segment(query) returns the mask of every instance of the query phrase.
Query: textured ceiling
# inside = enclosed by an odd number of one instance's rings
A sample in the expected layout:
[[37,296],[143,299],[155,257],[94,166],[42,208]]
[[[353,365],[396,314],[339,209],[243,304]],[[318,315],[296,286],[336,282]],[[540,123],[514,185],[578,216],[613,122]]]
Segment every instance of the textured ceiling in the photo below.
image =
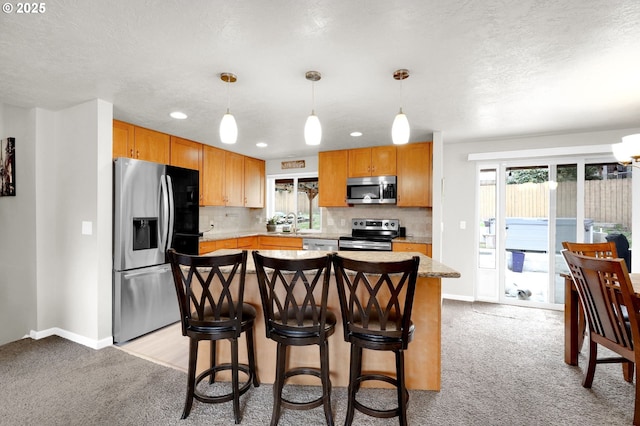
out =
[[[640,124],[640,0],[414,0],[286,1],[148,0],[112,1],[48,0],[44,14],[1,13],[0,18],[0,102],[23,107],[39,107],[56,110],[98,97],[114,104],[114,118],[264,159],[313,155],[319,150],[391,144],[390,127],[401,103],[411,123],[411,141],[429,140],[434,129],[443,132],[446,143],[518,136],[636,127]],[[322,72],[322,79],[315,84],[315,110],[323,125],[323,143],[318,147],[305,146],[302,127],[311,109],[311,84],[303,77],[308,69]],[[221,72],[235,72],[239,80],[229,87],[230,106],[239,126],[238,144],[223,147],[218,138],[218,124],[227,107],[227,86],[218,78]],[[393,70],[406,67],[412,75],[401,84],[392,78]],[[176,121],[167,114],[176,109],[189,114],[188,120]],[[365,133],[360,139],[348,136],[353,129]],[[270,145],[265,150],[254,147],[260,140]]]

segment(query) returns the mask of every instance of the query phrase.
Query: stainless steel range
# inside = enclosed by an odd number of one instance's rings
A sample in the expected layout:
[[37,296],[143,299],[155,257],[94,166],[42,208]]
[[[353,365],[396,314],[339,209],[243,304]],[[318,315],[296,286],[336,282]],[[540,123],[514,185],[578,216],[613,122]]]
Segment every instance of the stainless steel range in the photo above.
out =
[[348,251],[392,251],[392,240],[399,235],[399,219],[372,219],[356,218],[351,221],[352,231],[351,236],[342,236],[339,240],[339,250]]

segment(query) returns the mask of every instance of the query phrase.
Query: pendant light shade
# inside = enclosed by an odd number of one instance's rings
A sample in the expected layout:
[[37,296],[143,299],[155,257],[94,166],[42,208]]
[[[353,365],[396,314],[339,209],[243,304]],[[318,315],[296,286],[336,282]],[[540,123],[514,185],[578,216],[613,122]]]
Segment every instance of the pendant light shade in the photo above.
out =
[[320,122],[318,118],[312,110],[312,114],[308,116],[305,124],[304,133],[305,141],[307,145],[319,145],[321,142],[322,134],[322,130]]
[[401,108],[399,112],[395,117],[392,127],[392,138],[393,144],[404,144],[408,143],[410,136],[410,128],[408,120],[406,116],[402,111]]
[[320,81],[321,77],[320,72],[314,71],[308,71],[305,75],[306,79],[312,82],[312,110],[311,115],[309,115],[305,123],[304,134],[305,141],[307,145],[318,145],[321,143],[322,133],[322,129],[319,118],[315,114],[314,106],[315,100],[314,86],[316,81]]
[[[410,136],[410,126],[407,118],[400,105],[400,109],[393,122],[392,127],[392,138],[393,144],[399,145],[408,143]],[[393,78],[400,81],[400,102],[402,106],[402,80],[403,80],[409,77],[409,71],[405,69],[399,69],[394,72]]]
[[235,144],[237,140],[238,133],[237,124],[235,119],[233,115],[227,109],[227,113],[224,114],[219,126],[220,139],[222,143],[229,144]]
[[220,123],[219,132],[221,142],[227,144],[235,144],[237,140],[238,132],[237,124],[235,118],[230,112],[229,103],[230,105],[229,89],[229,85],[237,80],[236,75],[231,73],[222,73],[220,76],[221,80],[227,83],[227,93],[228,101],[227,110]]

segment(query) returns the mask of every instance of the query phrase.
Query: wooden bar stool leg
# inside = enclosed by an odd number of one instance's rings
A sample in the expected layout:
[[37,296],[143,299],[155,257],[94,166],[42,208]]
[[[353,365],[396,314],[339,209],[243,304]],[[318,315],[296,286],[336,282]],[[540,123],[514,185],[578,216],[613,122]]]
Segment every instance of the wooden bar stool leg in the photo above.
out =
[[253,330],[252,328],[246,331],[247,348],[249,367],[252,373],[253,377],[253,383],[254,387],[259,387],[260,382],[257,373],[256,362],[255,358],[254,337]]
[[406,396],[405,382],[404,363],[404,351],[400,350],[396,352],[396,366],[397,388],[398,401],[399,413],[399,421],[401,426],[407,426],[407,417],[406,415],[408,398]]
[[355,412],[355,403],[356,393],[360,385],[356,381],[360,374],[361,369],[362,349],[352,343],[351,348],[350,375],[348,389],[348,400],[347,413],[345,422],[345,426],[349,426],[352,424]]
[[194,395],[195,388],[196,366],[197,355],[198,347],[198,341],[194,339],[190,339],[189,363],[188,368],[188,378],[186,400],[181,419],[186,419],[188,416],[192,407]]
[[320,346],[321,375],[322,386],[323,390],[323,403],[326,420],[328,426],[334,426],[333,417],[331,407],[331,384],[329,374],[329,357],[328,342],[326,339]]
[[286,359],[287,346],[281,343],[277,343],[276,375],[273,390],[274,401],[271,422],[271,426],[277,426],[279,419],[281,407],[282,393],[285,381]]
[[231,339],[232,374],[233,402],[233,407],[235,420],[235,424],[239,424],[241,420],[240,413],[239,399],[240,395],[239,388],[239,371],[238,367],[239,363],[238,356],[238,342],[237,338]]
[[[217,345],[215,340],[211,340],[210,357],[210,368],[212,368],[216,366],[217,359],[216,356],[216,349]],[[211,384],[215,382],[215,371],[214,369],[209,377],[209,383]]]

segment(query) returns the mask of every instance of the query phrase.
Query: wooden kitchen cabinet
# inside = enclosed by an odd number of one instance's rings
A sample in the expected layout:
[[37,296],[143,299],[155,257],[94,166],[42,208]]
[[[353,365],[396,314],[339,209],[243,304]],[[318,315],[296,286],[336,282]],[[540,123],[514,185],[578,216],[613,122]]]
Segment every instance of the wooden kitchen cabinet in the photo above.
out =
[[202,145],[202,152],[201,179],[201,205],[210,206],[221,206],[225,205],[225,155],[226,151],[207,145]]
[[399,242],[392,242],[392,250],[395,252],[418,252],[426,255],[430,258],[432,255],[432,245],[430,244],[421,243]]
[[263,236],[259,236],[259,248],[265,250],[302,250],[302,238],[294,237]]
[[113,154],[113,158],[124,157],[130,157],[130,153],[134,145],[134,125],[117,120],[113,120],[113,145],[112,150]]
[[199,254],[205,254],[216,250],[216,241],[200,241],[199,244]]
[[244,206],[251,208],[265,208],[265,161],[249,157],[244,157]]
[[237,248],[240,249],[258,249],[259,245],[258,236],[250,236],[246,237],[241,237],[237,238]]
[[134,146],[129,151],[129,157],[163,164],[169,164],[170,158],[170,135],[140,127],[135,126],[134,133]]
[[169,164],[170,158],[170,136],[166,134],[137,126],[116,120],[113,120],[113,157],[125,157],[149,161],[164,164]]
[[216,250],[223,249],[236,249],[237,247],[237,238],[231,238],[229,239],[224,239],[215,241],[216,243]]
[[397,171],[396,164],[396,146],[381,146],[365,148],[352,149],[348,150],[349,155],[348,160],[348,177],[388,176],[395,176]]
[[240,154],[234,153],[229,151],[225,151],[225,206],[235,206],[240,207],[244,206],[244,156]]
[[422,142],[403,145],[397,147],[397,206],[402,207],[432,207],[432,142]]
[[346,199],[346,189],[348,170],[348,150],[331,151],[319,152],[318,157],[318,166],[319,194],[318,205],[321,207],[344,207],[348,206]]
[[187,168],[200,171],[202,152],[202,144],[182,138],[171,136],[170,139],[170,164],[175,166]]

